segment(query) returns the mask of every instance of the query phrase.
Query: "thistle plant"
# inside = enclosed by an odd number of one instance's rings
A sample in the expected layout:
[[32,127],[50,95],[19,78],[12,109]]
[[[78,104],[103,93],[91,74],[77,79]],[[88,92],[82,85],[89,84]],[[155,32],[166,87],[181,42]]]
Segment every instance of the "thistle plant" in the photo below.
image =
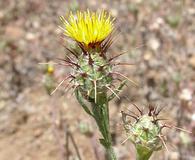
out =
[[[162,149],[163,145],[165,145],[165,142],[162,133],[162,129],[165,127],[169,127],[165,125],[160,123],[161,118],[157,118],[161,110],[156,110],[158,109],[152,106],[149,106],[149,112],[145,114],[135,105],[134,105],[137,109],[139,111],[140,115],[135,114],[134,112],[128,113],[122,112],[122,118],[124,123],[124,127],[126,131],[129,140],[135,145],[136,151],[136,160],[148,160],[151,156],[153,152]],[[132,120],[128,120],[128,116],[129,117],[134,119],[133,123]]]
[[[113,60],[123,54],[120,54],[114,57],[109,57],[107,54],[107,50],[111,45],[113,41],[114,25],[114,20],[109,14],[104,11],[100,12],[93,12],[89,11],[83,12],[78,12],[74,16],[71,12],[68,20],[61,16],[60,18],[63,24],[62,28],[65,36],[71,39],[76,42],[76,48],[65,47],[70,54],[70,56],[67,55],[65,59],[63,59],[64,65],[71,67],[72,73],[67,76],[62,82],[62,83],[67,79],[72,85],[73,91],[79,103],[86,112],[89,115],[94,118],[100,131],[102,135],[100,142],[104,147],[106,151],[106,159],[111,160],[115,160],[117,159],[112,146],[112,138],[110,133],[109,116],[109,101],[113,99],[114,97],[118,97],[118,93],[122,88],[125,84],[125,80],[115,79],[114,74],[122,77],[123,78],[127,78],[127,77],[113,70],[114,66],[121,64],[113,63]],[[115,87],[114,80],[119,80],[118,87]]]
[[[65,46],[68,53],[64,59],[58,59],[62,62],[58,64],[65,66],[69,66],[72,72],[63,79],[51,94],[52,94],[66,81],[68,81],[69,88],[72,88],[76,98],[84,111],[94,119],[102,136],[99,140],[104,147],[106,152],[106,160],[115,160],[117,159],[112,146],[112,139],[110,131],[109,116],[109,101],[116,97],[119,98],[118,94],[125,85],[127,80],[137,86],[137,84],[124,75],[119,72],[114,71],[115,66],[120,65],[130,65],[126,63],[115,63],[114,60],[125,53],[119,54],[111,58],[107,53],[109,48],[113,42],[114,32],[116,31],[114,27],[114,18],[111,18],[110,14],[104,11],[98,12],[92,12],[88,10],[84,12],[77,12],[77,15],[70,14],[67,20],[62,16],[60,17],[62,24],[61,28],[66,38],[70,38],[76,44],[74,48],[70,46]],[[157,110],[157,108],[150,106],[147,114],[144,113],[135,105],[140,115],[138,115],[132,112],[128,113],[122,112],[122,118],[124,123],[124,127],[127,133],[128,139],[135,144],[137,160],[148,160],[154,151],[158,151],[164,146],[166,147],[162,130],[165,127],[178,129],[184,131],[183,129],[167,125],[161,123],[162,119],[158,117],[161,110]],[[47,71],[49,75],[53,73],[53,68]],[[128,117],[133,118],[133,122],[128,120]]]

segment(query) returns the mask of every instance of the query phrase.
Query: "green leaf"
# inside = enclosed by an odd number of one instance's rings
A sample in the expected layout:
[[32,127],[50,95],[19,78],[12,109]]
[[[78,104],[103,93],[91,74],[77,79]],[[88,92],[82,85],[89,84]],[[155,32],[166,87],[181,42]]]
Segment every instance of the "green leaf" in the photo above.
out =
[[75,95],[79,103],[86,112],[93,117],[95,116],[91,113],[91,112],[87,106],[84,101],[84,99],[82,95],[79,90],[80,89],[76,89],[75,91]]

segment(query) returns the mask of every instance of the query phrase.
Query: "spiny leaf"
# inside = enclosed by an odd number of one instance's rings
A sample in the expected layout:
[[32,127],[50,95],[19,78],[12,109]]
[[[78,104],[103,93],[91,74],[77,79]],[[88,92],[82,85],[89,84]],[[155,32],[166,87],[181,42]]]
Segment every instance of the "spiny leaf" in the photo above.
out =
[[75,89],[75,95],[78,101],[83,108],[87,113],[93,117],[95,116],[91,113],[91,112],[87,106],[84,101],[84,99],[79,90],[80,89]]

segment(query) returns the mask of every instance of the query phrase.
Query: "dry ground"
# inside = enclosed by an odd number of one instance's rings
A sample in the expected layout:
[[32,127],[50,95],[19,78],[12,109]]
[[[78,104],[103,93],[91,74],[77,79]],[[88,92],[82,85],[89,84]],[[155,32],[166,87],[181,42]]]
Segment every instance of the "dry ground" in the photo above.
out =
[[[152,159],[157,160],[195,160],[195,146],[194,142],[195,130],[195,97],[194,99],[195,88],[195,4],[193,0],[180,0],[176,1],[172,0],[98,0],[29,0],[0,0],[0,7],[0,117],[0,160],[55,160],[68,158],[74,160],[78,159],[75,148],[71,140],[69,142],[69,156],[67,156],[67,150],[66,132],[70,133],[78,148],[83,160],[95,160],[95,151],[96,149],[101,160],[102,149],[96,142],[99,136],[94,122],[79,106],[71,93],[63,94],[63,87],[52,97],[48,95],[44,87],[45,70],[43,66],[37,64],[40,62],[46,62],[54,59],[58,57],[64,57],[65,52],[63,47],[59,42],[61,32],[58,27],[60,15],[68,16],[70,10],[74,11],[88,8],[93,10],[100,9],[108,10],[117,19],[116,25],[120,33],[116,41],[109,51],[109,55],[115,55],[124,51],[129,51],[123,56],[121,56],[120,61],[137,64],[133,66],[122,66],[117,69],[130,77],[140,84],[140,88],[135,88],[130,84],[120,95],[122,100],[115,100],[110,104],[112,129],[115,148],[120,160],[134,160],[134,151],[130,141],[122,145],[121,143],[125,138],[125,134],[122,127],[120,111],[132,107],[125,97],[129,97],[130,101],[135,103],[142,107],[152,103],[158,106],[165,107],[162,113],[163,117],[168,118],[170,123],[192,131],[194,133],[190,135],[178,131],[172,130],[164,131],[167,136],[167,144],[169,148],[169,153],[165,150],[156,153]],[[56,67],[54,74],[55,85],[67,72],[67,68]]]

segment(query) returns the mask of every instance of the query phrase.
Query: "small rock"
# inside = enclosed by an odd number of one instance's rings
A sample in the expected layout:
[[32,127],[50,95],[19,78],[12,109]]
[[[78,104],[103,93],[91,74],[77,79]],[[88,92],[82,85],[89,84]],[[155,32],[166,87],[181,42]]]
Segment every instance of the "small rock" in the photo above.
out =
[[142,0],[135,0],[135,3],[140,4],[144,1]]
[[193,113],[191,117],[192,121],[194,121],[195,123],[195,113]]
[[151,58],[153,58],[152,54],[151,53],[147,53],[145,54],[144,55],[144,60],[147,61],[151,60]]
[[181,101],[181,105],[183,108],[188,110],[189,111],[193,110],[192,109],[192,91],[186,88],[182,90],[180,95],[179,96],[179,97]]
[[148,42],[148,47],[155,51],[157,51],[159,49],[160,45],[160,43],[158,39],[156,38],[151,38]]
[[192,97],[192,93],[189,89],[185,88],[186,89],[183,89],[179,97],[180,97],[181,100],[187,101],[191,101]]
[[110,12],[113,17],[117,17],[118,15],[118,11],[115,9],[111,9]]
[[34,130],[34,134],[33,132],[34,136],[34,137],[38,138],[39,137],[43,134],[43,129],[37,128],[39,129]]
[[155,21],[155,22],[150,25],[149,28],[152,30],[159,30],[162,25],[163,23],[164,25],[164,19],[160,17],[158,17]]
[[192,68],[195,69],[195,56],[193,56],[189,59],[189,63]]
[[37,21],[33,21],[35,22],[32,22],[33,27],[37,29],[40,28],[40,23]]
[[190,15],[194,15],[195,13],[195,9],[194,8],[190,8],[189,7],[188,12]]
[[36,37],[37,36],[33,33],[28,32],[26,35],[26,39],[30,41],[34,40]]

